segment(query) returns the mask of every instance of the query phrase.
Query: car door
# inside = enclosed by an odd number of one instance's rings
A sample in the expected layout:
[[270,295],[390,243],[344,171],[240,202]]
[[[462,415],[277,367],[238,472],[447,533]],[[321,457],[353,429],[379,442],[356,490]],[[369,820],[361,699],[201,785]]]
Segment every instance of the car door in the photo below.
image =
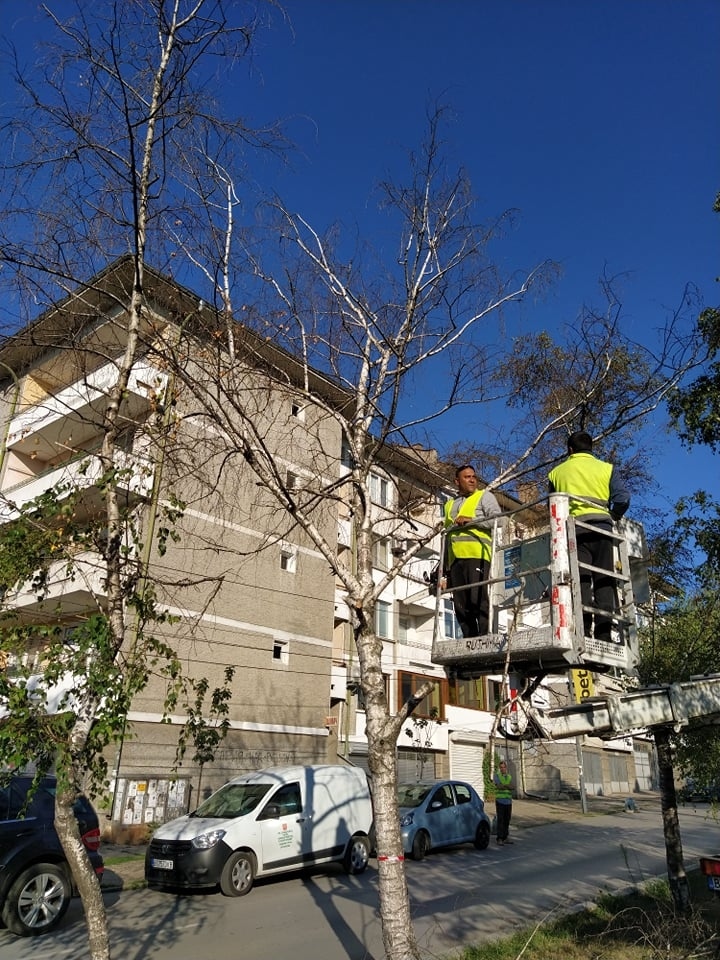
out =
[[474,800],[472,789],[464,783],[453,783],[456,799],[456,809],[458,829],[459,834],[463,840],[473,840],[480,817],[478,808]]
[[262,871],[272,871],[297,869],[303,865],[306,851],[306,817],[304,811],[300,783],[296,781],[280,786],[268,799],[258,817],[258,823],[260,830],[262,853]]
[[433,846],[440,846],[455,842],[457,830],[457,811],[451,787],[446,783],[436,788],[431,794],[426,807],[426,820]]

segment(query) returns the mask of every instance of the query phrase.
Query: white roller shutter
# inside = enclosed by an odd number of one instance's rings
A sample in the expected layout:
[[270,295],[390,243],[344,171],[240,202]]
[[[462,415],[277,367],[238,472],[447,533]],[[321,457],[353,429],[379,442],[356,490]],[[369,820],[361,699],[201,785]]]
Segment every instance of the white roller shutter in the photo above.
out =
[[483,763],[485,751],[482,743],[463,740],[454,741],[451,737],[450,748],[450,772],[452,778],[465,781],[474,786],[480,796],[484,799],[484,784]]

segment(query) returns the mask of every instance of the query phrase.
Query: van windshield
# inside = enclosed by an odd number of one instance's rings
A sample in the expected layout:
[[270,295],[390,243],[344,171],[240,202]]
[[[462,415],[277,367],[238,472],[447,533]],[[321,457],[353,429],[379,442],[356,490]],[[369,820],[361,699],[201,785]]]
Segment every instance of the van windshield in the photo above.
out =
[[272,784],[248,783],[227,783],[199,805],[192,815],[196,817],[207,817],[232,818],[244,815],[253,811],[271,788]]

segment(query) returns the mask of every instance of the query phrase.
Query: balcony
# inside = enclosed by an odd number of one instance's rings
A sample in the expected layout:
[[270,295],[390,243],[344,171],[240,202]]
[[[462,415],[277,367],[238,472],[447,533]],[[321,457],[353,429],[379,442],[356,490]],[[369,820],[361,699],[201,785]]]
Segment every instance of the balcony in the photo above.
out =
[[[42,462],[53,461],[64,450],[70,447],[77,449],[97,435],[102,423],[108,392],[117,379],[117,365],[109,363],[81,380],[55,394],[48,394],[39,401],[16,415],[10,422],[6,447],[18,455]],[[165,386],[167,376],[145,363],[141,363],[133,367],[120,413],[121,422],[133,424],[145,419],[150,411],[157,395]]]
[[61,611],[64,618],[82,615],[101,606],[106,594],[104,583],[106,570],[101,554],[94,552],[86,551],[73,558],[71,572],[68,572],[68,559],[56,560],[48,567],[47,584],[40,596],[28,581],[4,596],[4,607],[11,609],[21,619],[55,616]]
[[[45,492],[62,484],[70,489],[86,491],[81,501],[88,511],[95,512],[102,507],[103,498],[102,491],[96,485],[102,474],[101,460],[96,456],[83,455],[75,459],[3,490],[0,499],[0,523],[6,523],[17,517],[19,509]],[[120,474],[117,487],[128,496],[140,498],[149,496],[153,482],[153,466],[149,459],[117,450],[114,463]]]
[[413,615],[424,617],[433,615],[436,607],[436,596],[430,592],[428,583],[424,578],[430,574],[437,564],[437,558],[434,554],[431,558],[419,557],[412,560],[403,571],[404,575],[397,580],[396,591],[396,598],[407,612]]
[[[102,474],[98,453],[102,440],[107,394],[118,376],[115,363],[108,363],[81,380],[54,393],[44,392],[41,382],[27,378],[27,395],[37,399],[19,413],[9,422],[0,501],[0,523],[7,522],[17,515],[17,509],[59,484],[86,491],[82,499],[84,508],[92,512],[102,508],[102,494],[96,485]],[[158,392],[164,388],[166,376],[143,361],[133,369],[120,410],[120,444],[113,462],[120,473],[119,488],[131,497],[144,497],[150,493],[153,477],[151,461],[137,454],[140,445],[135,438],[136,429],[144,423],[156,404]]]

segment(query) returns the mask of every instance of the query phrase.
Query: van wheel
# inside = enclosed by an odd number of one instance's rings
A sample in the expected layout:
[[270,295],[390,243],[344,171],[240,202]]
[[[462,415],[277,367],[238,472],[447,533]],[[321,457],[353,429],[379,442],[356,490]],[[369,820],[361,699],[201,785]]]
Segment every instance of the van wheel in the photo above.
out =
[[349,874],[360,874],[365,870],[368,864],[370,853],[370,844],[368,838],[362,835],[358,835],[351,838],[348,844],[343,861],[344,870]]
[[426,831],[420,830],[415,836],[413,840],[411,855],[414,860],[420,860],[424,859],[430,849],[430,838]]
[[490,837],[490,827],[486,822],[482,821],[478,825],[475,836],[474,845],[477,849],[482,850],[488,848]]
[[248,894],[253,886],[256,870],[256,863],[253,854],[245,851],[237,851],[228,858],[223,868],[219,882],[221,891],[225,896],[236,897]]
[[61,865],[50,863],[42,863],[33,865],[22,871],[11,886],[2,906],[2,919],[8,930],[19,936],[34,936],[48,932],[57,926],[67,910],[72,897],[72,890],[69,877]]

